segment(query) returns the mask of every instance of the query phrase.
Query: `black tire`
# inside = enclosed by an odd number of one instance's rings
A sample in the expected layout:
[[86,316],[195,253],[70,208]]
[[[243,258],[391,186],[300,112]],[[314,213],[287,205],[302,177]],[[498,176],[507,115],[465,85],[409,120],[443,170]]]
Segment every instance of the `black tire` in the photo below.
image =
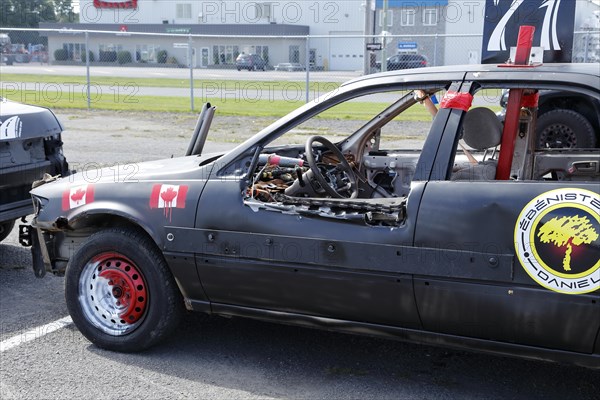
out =
[[68,310],[76,326],[86,338],[99,347],[113,351],[130,352],[145,350],[163,340],[175,330],[183,313],[183,298],[161,253],[153,242],[142,232],[121,228],[102,230],[89,237],[69,260],[65,277],[65,297]]
[[7,238],[10,233],[12,230],[15,224],[15,220],[9,220],[11,221],[6,221],[0,222],[0,242]]
[[538,149],[555,148],[595,148],[597,142],[593,127],[587,119],[582,115],[574,111],[566,109],[554,109],[543,114],[537,119],[536,138],[536,146]]

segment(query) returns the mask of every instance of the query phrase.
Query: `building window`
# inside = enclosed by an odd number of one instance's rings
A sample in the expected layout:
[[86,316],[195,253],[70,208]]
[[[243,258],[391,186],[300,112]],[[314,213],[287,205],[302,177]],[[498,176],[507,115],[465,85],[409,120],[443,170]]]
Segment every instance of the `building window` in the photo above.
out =
[[85,54],[85,44],[83,43],[63,43],[63,49],[67,51],[67,54],[68,60],[77,61],[82,61],[82,54]]
[[157,63],[158,61],[157,54],[160,50],[160,46],[156,45],[136,45],[136,61],[144,63]]
[[428,26],[432,26],[437,25],[438,19],[438,14],[437,9],[425,9],[423,12],[423,25]]
[[299,63],[300,61],[300,46],[298,45],[290,45],[289,48],[289,54],[288,61],[292,63]]
[[257,4],[257,16],[261,19],[265,19],[270,22],[273,21],[272,16],[272,4],[270,3],[260,3],[262,4]]
[[122,45],[108,44],[99,44],[99,57],[98,61],[103,62],[115,62],[117,59],[117,53],[123,50]]
[[268,46],[262,46],[258,45],[260,46],[254,46],[255,52],[255,53],[259,55],[264,59],[267,64],[269,63],[269,50]]
[[213,64],[233,64],[240,53],[239,50],[239,46],[233,45],[228,45],[226,46],[222,45],[218,46],[216,44],[213,48]]
[[99,50],[102,51],[122,51],[122,45],[118,44],[100,44],[99,46]]
[[192,5],[189,3],[186,3],[182,4],[176,4],[176,18],[179,19],[191,19],[192,17]]
[[415,15],[416,13],[414,9],[402,9],[401,12],[401,26],[414,26],[415,24]]

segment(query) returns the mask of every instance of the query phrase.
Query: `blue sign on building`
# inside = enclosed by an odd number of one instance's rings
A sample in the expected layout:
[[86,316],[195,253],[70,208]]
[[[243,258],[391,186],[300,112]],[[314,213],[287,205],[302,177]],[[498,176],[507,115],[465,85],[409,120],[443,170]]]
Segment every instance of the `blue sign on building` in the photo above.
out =
[[398,50],[414,50],[418,48],[417,42],[400,41],[397,46]]

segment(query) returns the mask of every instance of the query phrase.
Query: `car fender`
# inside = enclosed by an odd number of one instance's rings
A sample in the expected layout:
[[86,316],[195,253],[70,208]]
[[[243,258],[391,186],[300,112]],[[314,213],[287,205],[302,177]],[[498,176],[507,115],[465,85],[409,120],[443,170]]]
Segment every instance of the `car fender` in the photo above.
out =
[[110,201],[106,200],[93,203],[83,206],[74,213],[69,216],[68,221],[67,230],[77,230],[96,226],[100,222],[106,222],[107,217],[117,218],[143,230],[156,243],[158,247],[162,249],[164,245],[164,235],[161,235],[161,231],[164,231],[164,226],[160,226],[154,221],[133,206],[120,202]]

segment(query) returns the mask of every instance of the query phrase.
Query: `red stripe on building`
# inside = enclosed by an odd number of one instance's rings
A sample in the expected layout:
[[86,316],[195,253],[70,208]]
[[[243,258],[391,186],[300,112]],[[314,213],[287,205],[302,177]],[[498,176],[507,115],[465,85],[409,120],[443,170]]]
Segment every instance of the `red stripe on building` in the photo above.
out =
[[133,8],[133,9],[137,8],[137,0],[131,0],[124,2],[110,1],[94,0],[94,7],[99,8]]

